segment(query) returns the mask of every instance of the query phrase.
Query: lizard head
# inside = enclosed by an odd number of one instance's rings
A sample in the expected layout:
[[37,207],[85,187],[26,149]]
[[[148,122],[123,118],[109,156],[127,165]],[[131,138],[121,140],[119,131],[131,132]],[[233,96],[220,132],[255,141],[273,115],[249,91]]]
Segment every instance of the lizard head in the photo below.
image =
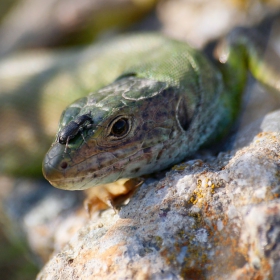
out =
[[136,77],[126,77],[115,82],[86,97],[80,99],[69,106],[62,115],[56,139],[47,153],[43,162],[43,173],[47,180],[56,187],[69,190],[84,189],[98,185],[112,182],[122,178],[133,178],[160,170],[170,165],[170,158],[178,157],[177,149],[171,145],[179,136],[181,131],[175,117],[175,112],[178,101],[175,93],[176,87],[169,86],[165,83]]

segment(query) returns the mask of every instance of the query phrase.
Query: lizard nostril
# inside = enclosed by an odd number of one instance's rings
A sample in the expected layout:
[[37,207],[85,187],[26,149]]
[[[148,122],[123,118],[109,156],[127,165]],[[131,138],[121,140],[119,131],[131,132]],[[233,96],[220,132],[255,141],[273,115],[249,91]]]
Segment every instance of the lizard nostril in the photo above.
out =
[[62,162],[60,165],[60,166],[62,169],[66,169],[68,165],[67,162]]

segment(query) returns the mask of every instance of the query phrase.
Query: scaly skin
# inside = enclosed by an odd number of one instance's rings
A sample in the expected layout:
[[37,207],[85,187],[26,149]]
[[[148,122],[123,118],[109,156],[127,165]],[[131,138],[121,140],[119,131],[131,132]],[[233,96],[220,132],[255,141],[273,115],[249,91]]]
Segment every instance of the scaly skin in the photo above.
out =
[[[113,68],[118,70],[112,76],[108,85],[104,86],[85,97],[71,104],[63,113],[57,135],[68,133],[68,124],[83,115],[90,114],[93,124],[88,128],[83,127],[79,133],[70,136],[67,144],[55,141],[44,159],[43,166],[44,176],[56,187],[69,190],[83,189],[112,182],[121,178],[132,178],[164,169],[181,161],[205,144],[224,135],[228,130],[239,112],[241,96],[246,83],[246,73],[248,68],[255,77],[268,86],[278,90],[279,69],[270,66],[269,62],[261,60],[263,46],[259,45],[257,39],[247,34],[247,30],[239,29],[229,35],[220,47],[218,56],[222,63],[213,64],[202,54],[184,43],[155,34],[132,35],[112,41],[110,45],[98,59],[106,65],[110,59]],[[115,133],[115,123],[120,119],[125,128],[121,135]],[[269,75],[263,75],[264,70],[269,71]]]

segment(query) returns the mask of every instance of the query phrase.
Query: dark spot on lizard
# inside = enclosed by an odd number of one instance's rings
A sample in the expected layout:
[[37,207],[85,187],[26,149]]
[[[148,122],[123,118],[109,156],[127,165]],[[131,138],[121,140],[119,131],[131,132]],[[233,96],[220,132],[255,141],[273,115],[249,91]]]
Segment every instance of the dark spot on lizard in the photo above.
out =
[[149,147],[144,149],[143,148],[143,153],[147,154],[145,153],[151,153],[152,149],[153,148]]
[[167,97],[167,98],[171,96],[169,95],[173,93],[173,88],[168,88],[166,89],[165,89],[161,92],[161,96],[165,98]]
[[145,122],[142,127],[143,132],[144,131],[148,131],[149,130],[149,126],[147,122]]
[[149,115],[147,111],[144,111],[142,114],[142,118],[145,119],[149,117]]
[[191,120],[190,121],[190,116],[189,116],[187,104],[185,99],[183,98],[182,97],[179,101],[178,107],[177,110],[177,118],[180,125],[185,132],[188,128]]
[[140,168],[141,167],[139,167],[134,169],[133,168],[132,173],[136,173],[139,172]]
[[164,151],[164,149],[162,149],[158,154],[156,160],[159,160],[161,157]]

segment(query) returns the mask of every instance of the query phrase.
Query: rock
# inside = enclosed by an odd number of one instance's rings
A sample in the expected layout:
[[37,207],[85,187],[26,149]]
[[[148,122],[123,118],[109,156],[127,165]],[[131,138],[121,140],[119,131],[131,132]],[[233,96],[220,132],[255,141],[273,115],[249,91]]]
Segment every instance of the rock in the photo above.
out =
[[[85,0],[76,1],[70,0],[52,0],[48,1],[28,0],[17,0],[18,4],[11,8],[8,14],[5,8],[6,16],[1,20],[0,31],[0,57],[7,55],[7,53],[23,48],[45,47],[71,44],[76,45],[90,43],[99,35],[108,30],[113,31],[119,30],[127,27],[143,18],[154,6],[154,1],[149,0],[145,1],[141,1],[121,0],[117,1],[113,0],[95,0],[91,1]],[[0,11],[0,19],[1,17],[1,4]],[[16,0],[11,1],[16,3]]]
[[266,17],[279,11],[280,5],[279,1],[264,1],[256,0],[252,1],[248,0],[233,0],[229,1],[219,0],[214,0],[210,1],[204,0],[195,1],[191,0],[168,0],[166,1],[160,1],[157,7],[157,14],[159,19],[162,24],[162,29],[164,33],[181,40],[186,40],[198,48],[202,47],[208,42],[224,35],[237,26],[252,26],[258,24]]
[[9,239],[10,243],[15,246],[20,243],[24,246],[27,255],[27,247],[33,254],[33,260],[36,265],[46,263],[52,253],[56,250],[60,250],[69,240],[76,231],[88,220],[88,216],[86,212],[80,210],[84,197],[82,192],[67,192],[54,188],[48,183],[41,180],[32,180],[24,179],[16,180],[0,177],[0,183],[1,187],[0,196],[0,222],[4,225],[1,229]]
[[[57,274],[63,279],[187,279],[277,279],[280,269],[279,265],[280,215],[280,134],[279,126],[280,110],[267,116],[260,126],[259,132],[247,146],[230,152],[219,153],[218,157],[208,156],[186,162],[174,167],[163,179],[142,185],[127,205],[122,207],[118,215],[111,209],[102,212],[86,223],[71,239],[68,244],[47,263],[38,276],[38,279],[57,279]],[[275,127],[265,120],[274,119]]]

